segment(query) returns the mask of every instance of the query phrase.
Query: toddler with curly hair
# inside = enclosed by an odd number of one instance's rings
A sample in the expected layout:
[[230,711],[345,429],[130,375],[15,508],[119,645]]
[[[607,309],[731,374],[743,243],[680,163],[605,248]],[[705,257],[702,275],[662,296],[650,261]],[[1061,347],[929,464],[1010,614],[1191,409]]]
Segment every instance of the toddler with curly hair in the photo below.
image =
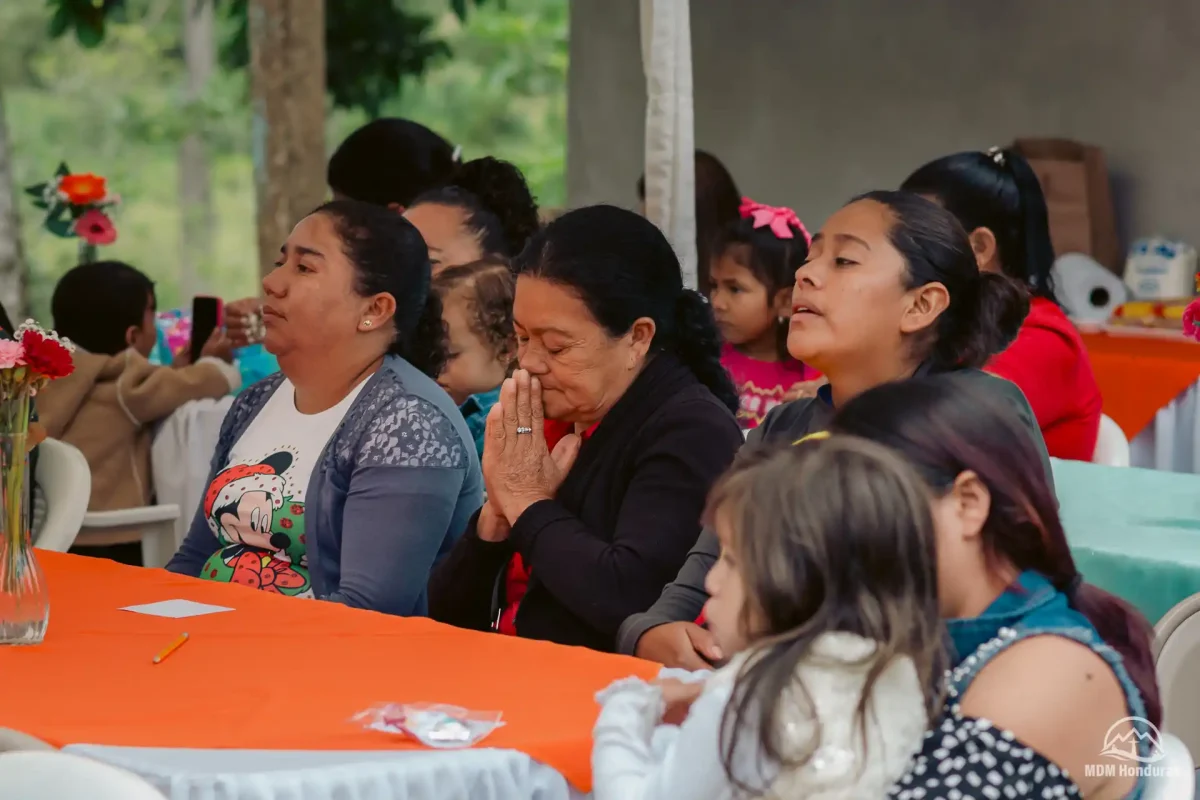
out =
[[482,457],[485,423],[488,412],[498,399],[501,385],[516,362],[516,347],[512,316],[515,281],[506,260],[496,257],[445,269],[434,278],[433,287],[441,298],[448,337],[448,359],[437,381],[460,407]]

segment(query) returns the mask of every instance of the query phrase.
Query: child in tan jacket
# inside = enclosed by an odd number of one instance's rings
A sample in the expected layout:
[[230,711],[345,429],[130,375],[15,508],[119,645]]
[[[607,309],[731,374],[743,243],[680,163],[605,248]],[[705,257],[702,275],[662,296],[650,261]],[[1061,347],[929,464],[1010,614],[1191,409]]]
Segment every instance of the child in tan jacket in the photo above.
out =
[[[56,330],[77,344],[74,373],[50,384],[36,397],[39,416],[50,437],[70,443],[82,451],[92,471],[92,484],[89,511],[104,511],[149,505],[153,499],[150,456],[154,423],[163,420],[188,401],[221,397],[240,387],[240,375],[231,363],[231,346],[219,329],[207,342],[197,363],[189,365],[186,350],[172,366],[155,366],[147,360],[158,335],[154,324],[156,301],[153,283],[141,272],[123,262],[105,261],[78,266],[64,275],[55,288],[51,306]],[[132,541],[132,531],[107,531],[102,541],[78,542],[85,545],[105,545]]]

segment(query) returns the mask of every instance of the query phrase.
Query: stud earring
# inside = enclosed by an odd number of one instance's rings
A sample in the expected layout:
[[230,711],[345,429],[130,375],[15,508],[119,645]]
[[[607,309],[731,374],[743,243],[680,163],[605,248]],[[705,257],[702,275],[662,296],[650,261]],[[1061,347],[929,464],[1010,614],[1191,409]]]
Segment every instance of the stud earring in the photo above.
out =
[[368,319],[367,319],[363,321],[363,325],[366,327],[371,327],[372,325],[372,320]]

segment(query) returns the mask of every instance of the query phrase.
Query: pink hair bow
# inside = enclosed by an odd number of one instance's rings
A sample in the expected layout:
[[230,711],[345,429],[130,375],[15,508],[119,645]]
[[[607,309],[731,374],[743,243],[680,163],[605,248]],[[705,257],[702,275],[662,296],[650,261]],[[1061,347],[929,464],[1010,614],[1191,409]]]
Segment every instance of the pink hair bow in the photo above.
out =
[[803,224],[792,209],[785,207],[775,207],[756,202],[744,196],[739,209],[740,216],[745,219],[751,219],[754,230],[767,225],[778,239],[794,239],[794,229],[799,230],[805,240],[806,245],[811,244],[811,236]]

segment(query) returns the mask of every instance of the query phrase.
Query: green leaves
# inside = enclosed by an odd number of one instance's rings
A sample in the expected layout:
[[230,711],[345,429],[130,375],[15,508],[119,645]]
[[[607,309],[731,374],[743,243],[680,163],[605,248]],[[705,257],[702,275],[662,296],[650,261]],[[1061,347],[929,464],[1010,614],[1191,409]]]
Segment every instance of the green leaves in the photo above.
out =
[[[451,9],[460,20],[465,21],[469,10],[469,6],[481,6],[488,0],[450,0],[450,5]],[[500,8],[504,8],[504,0],[495,0]]]
[[47,6],[53,10],[48,27],[48,32],[51,38],[58,38],[73,28],[77,39],[82,46],[92,48],[103,42],[105,31],[105,22],[123,11],[124,0],[47,0]]
[[[434,20],[430,15],[407,9],[404,0],[326,0],[327,87],[335,106],[343,108],[361,108],[371,116],[378,116],[384,103],[400,94],[404,77],[422,75],[429,66],[449,55],[449,48],[435,33]],[[105,22],[125,14],[125,0],[45,0],[52,12],[47,26],[51,38],[59,38],[72,29],[82,46],[92,48],[105,40]],[[221,61],[226,67],[241,70],[249,63],[248,26],[248,0],[224,0],[225,13],[231,23],[232,33],[221,47]],[[506,0],[449,0],[450,7],[460,20],[465,20],[471,10],[492,3],[504,9]]]
[[44,226],[49,233],[62,238],[72,238],[74,234],[74,218],[69,212],[67,204],[59,204],[48,214],[44,222]]
[[[326,0],[326,42],[327,88],[335,106],[342,108],[361,108],[373,117],[380,115],[383,104],[399,95],[404,77],[422,75],[430,65],[449,55],[449,48],[434,32],[434,19],[426,14],[408,10],[403,0]],[[248,0],[227,0],[226,11],[235,28],[233,34],[220,49],[223,66],[235,69],[245,68],[249,61],[247,10]],[[459,17],[464,18],[469,8],[503,0],[449,0]]]
[[[83,212],[83,208],[74,206],[63,200],[57,193],[58,181],[46,182],[26,187],[24,192],[34,198],[33,206],[46,212],[42,226],[53,235],[63,238],[73,238],[75,221]],[[68,165],[61,161],[54,174],[55,180],[71,173]]]

